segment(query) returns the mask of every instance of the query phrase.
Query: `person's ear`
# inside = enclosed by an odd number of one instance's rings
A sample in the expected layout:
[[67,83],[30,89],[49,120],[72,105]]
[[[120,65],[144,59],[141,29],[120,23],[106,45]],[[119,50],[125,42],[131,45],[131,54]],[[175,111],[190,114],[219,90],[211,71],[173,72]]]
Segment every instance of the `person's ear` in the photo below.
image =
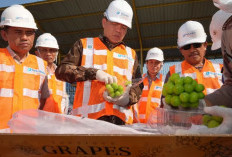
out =
[[4,41],[8,41],[7,34],[7,32],[3,30],[1,30],[1,35]]
[[107,21],[106,18],[102,18],[102,27],[105,28],[105,25]]
[[182,50],[183,52],[182,48],[179,48],[180,53],[181,51],[182,56],[184,56]]
[[205,51],[207,48],[207,42],[204,43]]
[[36,50],[35,52],[36,56],[40,57],[40,53]]

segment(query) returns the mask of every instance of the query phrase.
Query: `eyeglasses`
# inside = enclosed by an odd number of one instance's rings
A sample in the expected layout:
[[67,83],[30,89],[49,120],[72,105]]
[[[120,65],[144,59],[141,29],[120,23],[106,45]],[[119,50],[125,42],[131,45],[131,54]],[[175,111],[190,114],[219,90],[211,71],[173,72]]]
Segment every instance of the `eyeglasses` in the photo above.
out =
[[194,48],[198,48],[202,46],[203,43],[193,43],[193,44],[189,44],[182,47],[182,49],[187,50],[188,50],[192,47],[190,46],[193,45]]
[[59,51],[56,49],[39,49],[37,50],[41,53],[46,53],[50,52],[51,53],[55,53]]

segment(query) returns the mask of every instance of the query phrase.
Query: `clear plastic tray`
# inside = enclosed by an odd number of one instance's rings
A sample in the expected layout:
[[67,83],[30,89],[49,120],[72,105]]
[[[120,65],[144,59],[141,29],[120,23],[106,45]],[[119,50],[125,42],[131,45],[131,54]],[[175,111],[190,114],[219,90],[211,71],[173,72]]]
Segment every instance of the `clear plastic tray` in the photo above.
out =
[[187,130],[193,125],[191,124],[196,124],[201,125],[202,123],[202,114],[204,114],[203,110],[201,110],[189,111],[191,110],[183,111],[172,109],[162,108],[158,108],[155,110],[151,112],[148,122],[148,125],[153,128],[157,128],[161,133],[168,134],[175,134],[176,130],[181,129],[183,129]]

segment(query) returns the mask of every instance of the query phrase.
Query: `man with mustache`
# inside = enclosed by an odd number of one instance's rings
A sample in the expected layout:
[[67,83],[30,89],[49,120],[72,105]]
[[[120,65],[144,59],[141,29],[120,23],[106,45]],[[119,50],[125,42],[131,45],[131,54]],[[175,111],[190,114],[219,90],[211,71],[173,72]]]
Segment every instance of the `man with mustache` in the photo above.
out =
[[4,10],[1,16],[1,21],[0,25],[1,29],[1,35],[4,40],[8,42],[8,47],[0,49],[0,129],[8,128],[7,122],[9,121],[14,113],[21,110],[30,109],[34,109],[43,108],[46,100],[49,96],[49,92],[47,82],[47,71],[46,69],[47,63],[40,58],[33,55],[29,54],[29,52],[33,46],[35,36],[35,32],[37,28],[36,24],[32,15],[28,10],[21,5],[12,5]]
[[179,28],[178,33],[178,40],[177,44],[180,51],[184,58],[184,61],[177,65],[174,65],[169,68],[169,72],[166,76],[165,82],[167,82],[169,78],[173,73],[177,73],[181,76],[189,76],[196,80],[199,84],[203,84],[205,86],[205,90],[203,91],[205,95],[209,94],[215,91],[221,87],[223,83],[222,80],[222,73],[221,75],[222,64],[213,63],[205,58],[207,44],[206,40],[207,36],[201,23],[200,23],[196,21],[187,21]]
[[223,119],[222,123],[218,126],[214,128],[200,127],[197,130],[196,128],[185,130],[178,133],[181,134],[207,134],[205,135],[214,134],[225,134],[227,135],[232,133],[232,123],[231,119],[232,115],[232,104],[231,106],[232,97],[232,46],[231,48],[232,42],[232,0],[213,0],[215,6],[221,9],[213,15],[210,26],[210,33],[213,43],[212,49],[221,47],[221,49],[223,60],[223,68],[224,68],[223,72],[224,82],[223,86],[214,92],[205,96],[205,97],[201,102],[204,106],[204,113],[212,115],[222,117]]
[[68,96],[66,92],[66,83],[62,81],[56,79],[55,74],[56,64],[54,63],[57,59],[59,48],[58,42],[57,41],[55,37],[49,33],[44,33],[38,37],[36,41],[35,47],[38,51],[35,51],[36,55],[40,57],[47,62],[48,66],[47,65],[48,75],[48,86],[51,94],[47,100],[43,109],[45,111],[57,113],[62,113],[66,114],[68,110]]
[[142,89],[142,84],[130,87],[129,85],[122,96],[116,98],[112,98],[109,96],[104,94],[106,84],[117,83],[122,85],[127,81],[132,81],[132,79],[141,78],[137,56],[135,51],[126,45],[123,41],[128,29],[132,27],[132,23],[133,11],[130,5],[124,0],[113,0],[104,13],[104,17],[102,19],[103,35],[93,38],[84,38],[76,42],[58,67],[55,72],[57,78],[64,81],[71,83],[77,82],[73,108],[73,115],[106,121],[119,125],[130,124],[133,122],[133,105],[139,101]]

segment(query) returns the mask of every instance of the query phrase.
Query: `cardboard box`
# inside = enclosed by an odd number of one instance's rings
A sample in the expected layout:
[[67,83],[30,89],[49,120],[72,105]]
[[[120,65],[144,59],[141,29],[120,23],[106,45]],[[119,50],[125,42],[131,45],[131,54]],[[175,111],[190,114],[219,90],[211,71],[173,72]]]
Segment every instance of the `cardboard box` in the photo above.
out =
[[40,156],[47,157],[114,157],[177,157],[185,156],[192,157],[228,157],[232,156],[232,135],[216,136],[185,136],[151,135],[75,135],[71,134],[59,135],[43,135],[39,134],[35,135],[29,134],[0,134],[0,157],[36,157]]

